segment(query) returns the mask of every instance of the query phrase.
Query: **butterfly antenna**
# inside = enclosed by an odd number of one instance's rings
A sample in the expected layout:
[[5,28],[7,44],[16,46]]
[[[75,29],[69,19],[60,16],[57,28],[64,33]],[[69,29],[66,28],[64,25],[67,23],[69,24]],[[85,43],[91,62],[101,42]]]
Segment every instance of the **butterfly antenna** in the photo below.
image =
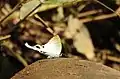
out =
[[34,49],[34,47],[30,46],[26,41],[25,46],[31,49]]

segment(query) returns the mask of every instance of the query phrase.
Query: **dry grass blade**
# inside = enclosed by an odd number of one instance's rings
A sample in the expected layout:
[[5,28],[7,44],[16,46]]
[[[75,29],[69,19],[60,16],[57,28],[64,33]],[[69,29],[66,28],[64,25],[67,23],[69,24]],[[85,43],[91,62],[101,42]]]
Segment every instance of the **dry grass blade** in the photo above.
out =
[[0,36],[0,41],[7,39],[11,37],[11,35],[8,35],[4,36]]
[[98,0],[93,0],[96,2],[100,4],[106,8],[114,13],[118,16],[120,17],[120,14],[115,11],[101,2]]

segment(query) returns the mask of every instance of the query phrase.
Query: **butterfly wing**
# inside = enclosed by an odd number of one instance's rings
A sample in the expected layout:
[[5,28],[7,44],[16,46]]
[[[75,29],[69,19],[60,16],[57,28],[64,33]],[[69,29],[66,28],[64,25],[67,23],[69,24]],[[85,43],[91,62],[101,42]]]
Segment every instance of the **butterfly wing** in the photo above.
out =
[[47,55],[51,57],[59,57],[62,49],[62,46],[60,38],[58,35],[55,35],[54,37],[49,40],[49,42],[42,46],[45,47],[41,50],[45,52],[45,55]]

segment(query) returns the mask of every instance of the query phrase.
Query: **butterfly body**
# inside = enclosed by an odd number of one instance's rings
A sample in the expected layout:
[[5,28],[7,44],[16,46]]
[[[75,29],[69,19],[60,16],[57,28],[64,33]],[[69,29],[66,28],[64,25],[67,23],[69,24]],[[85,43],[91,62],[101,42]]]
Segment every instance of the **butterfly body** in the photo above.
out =
[[38,52],[47,56],[49,56],[46,58],[55,58],[53,57],[57,58],[55,57],[60,57],[61,55],[62,46],[61,41],[58,35],[54,36],[52,39],[51,38],[49,42],[44,45],[40,45],[38,44],[34,46],[31,46],[26,43],[25,46],[31,49],[38,51]]

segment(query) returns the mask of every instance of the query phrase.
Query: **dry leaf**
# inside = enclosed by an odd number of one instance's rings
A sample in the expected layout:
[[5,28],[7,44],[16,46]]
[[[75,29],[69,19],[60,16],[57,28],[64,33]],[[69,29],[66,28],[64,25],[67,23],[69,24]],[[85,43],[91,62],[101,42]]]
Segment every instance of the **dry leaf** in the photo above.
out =
[[78,51],[83,54],[89,59],[93,59],[95,55],[94,51],[94,47],[92,43],[92,41],[90,37],[89,32],[86,27],[87,26],[83,26],[80,31],[80,33],[76,34],[74,38],[74,43],[73,41],[75,48],[76,46],[77,51]]
[[80,52],[80,53],[85,55],[88,59],[93,59],[95,55],[94,51],[94,47],[92,43],[92,41],[90,37],[89,32],[85,25],[82,25],[84,24],[80,22],[77,18],[72,18],[74,17],[70,16],[68,22],[68,26],[64,34],[67,38],[72,38],[73,39],[73,43],[78,52]]

